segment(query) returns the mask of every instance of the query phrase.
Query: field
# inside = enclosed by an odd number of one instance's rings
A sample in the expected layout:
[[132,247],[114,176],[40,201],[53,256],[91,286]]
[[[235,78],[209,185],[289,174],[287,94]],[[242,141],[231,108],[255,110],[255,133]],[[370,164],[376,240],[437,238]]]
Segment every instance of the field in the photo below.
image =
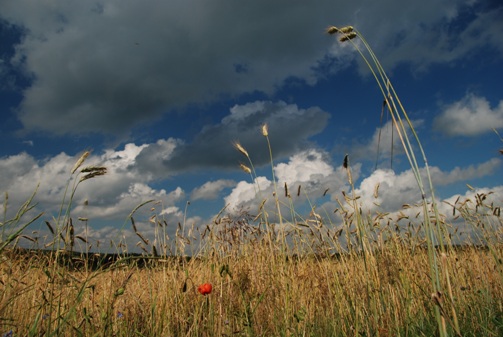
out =
[[[458,200],[451,205],[454,222],[449,224],[445,215],[439,213],[426,158],[414,129],[390,82],[369,46],[357,31],[349,27],[330,27],[327,33],[341,35],[340,41],[353,43],[354,38],[360,38],[369,58],[355,45],[376,78],[387,108],[416,178],[422,200],[416,205],[405,204],[396,218],[386,213],[369,213],[363,209],[355,190],[348,156],[342,166],[347,175],[349,189],[341,194],[340,208],[328,210],[310,209],[309,215],[301,216],[292,204],[279,202],[278,194],[284,191],[286,199],[290,197],[287,185],[277,187],[272,170],[275,193],[254,210],[242,210],[238,215],[221,211],[211,223],[201,224],[194,232],[185,231],[185,224],[168,240],[161,217],[155,218],[154,225],[159,227],[157,240],[148,240],[135,226],[135,212],[147,203],[140,205],[127,217],[144,250],[144,254],[134,256],[116,242],[117,251],[112,254],[76,251],[76,241],[87,243],[86,239],[75,235],[71,214],[73,197],[80,183],[106,175],[107,167],[83,166],[87,152],[78,160],[71,172],[61,210],[52,223],[46,222],[47,229],[52,235],[52,243],[41,249],[22,249],[19,242],[37,241],[24,233],[30,224],[42,221],[42,213],[34,214],[35,192],[10,220],[6,218],[7,194],[5,199],[0,246],[0,336],[503,336],[503,225],[500,213],[501,205],[494,203],[489,194],[475,193],[474,199]],[[236,148],[248,162],[240,167],[256,181],[257,176],[248,152],[237,142]],[[267,141],[272,167],[273,155],[266,123],[261,131]],[[185,247],[190,242],[198,242],[196,249],[187,255]],[[257,198],[262,199],[258,188]]]
[[[3,334],[13,330],[13,336],[418,336],[439,335],[434,308],[439,307],[449,335],[456,335],[457,328],[462,336],[501,336],[503,332],[503,293],[502,271],[503,246],[490,241],[488,246],[449,246],[444,253],[438,250],[438,266],[442,273],[441,285],[445,292],[433,293],[427,249],[418,241],[392,229],[381,228],[382,235],[365,250],[342,248],[338,235],[330,239],[325,229],[312,226],[305,234],[293,233],[295,242],[285,245],[255,225],[238,223],[224,217],[224,224],[210,226],[204,250],[194,257],[99,256],[79,254],[70,255],[64,251],[34,251],[19,249],[6,249],[2,252],[0,268],[0,328]],[[212,284],[212,293],[202,296],[196,288],[204,283]]]

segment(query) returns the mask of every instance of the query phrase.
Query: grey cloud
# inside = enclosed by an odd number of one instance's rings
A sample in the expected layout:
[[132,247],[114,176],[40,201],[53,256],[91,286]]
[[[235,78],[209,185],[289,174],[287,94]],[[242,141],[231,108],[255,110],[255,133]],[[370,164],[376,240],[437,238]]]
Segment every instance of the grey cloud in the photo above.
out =
[[441,171],[438,167],[431,167],[431,173],[434,184],[439,186],[443,186],[462,181],[469,181],[470,179],[474,179],[479,178],[493,174],[499,170],[502,165],[503,161],[498,158],[493,158],[477,165],[470,165],[464,168],[456,167],[449,172],[445,172]]
[[138,168],[144,172],[154,172],[160,177],[175,174],[189,170],[208,169],[225,169],[236,168],[240,161],[248,164],[246,159],[233,147],[233,142],[238,141],[246,148],[254,164],[258,166],[269,162],[269,152],[266,140],[261,133],[261,126],[267,122],[269,129],[269,136],[272,146],[274,158],[283,158],[306,145],[310,137],[322,131],[325,127],[330,114],[316,107],[301,109],[295,105],[289,105],[284,102],[257,101],[245,105],[232,107],[230,115],[222,119],[221,124],[207,126],[194,138],[192,142],[180,143],[171,151],[169,156],[163,156],[163,152],[156,149],[145,148],[137,157]]
[[[454,0],[440,2],[433,0],[409,3],[405,6],[393,0],[387,0],[378,2],[367,3],[358,13],[354,23],[364,35],[374,49],[385,69],[389,69],[400,63],[411,63],[415,72],[425,71],[431,64],[452,62],[458,60],[464,56],[486,47],[502,52],[503,38],[503,21],[499,19],[502,15],[503,7],[499,6],[485,6],[484,2],[470,1],[458,1]],[[361,63],[363,72],[367,67]],[[388,21],[384,18],[393,18]]]
[[0,158],[0,170],[2,173],[0,176],[0,191],[7,191],[13,182],[11,178],[28,174],[37,164],[33,157],[24,152],[19,154],[11,156]]
[[[379,164],[389,165],[389,159],[395,156],[404,154],[404,148],[395,126],[393,125],[393,121],[391,120],[380,127],[376,129],[374,133],[370,139],[366,139],[362,141],[355,141],[349,151],[350,156],[355,160],[361,161],[365,160],[370,161],[378,160]],[[416,130],[422,127],[424,123],[424,120],[417,119],[410,121]],[[413,139],[412,133],[408,125],[404,121],[404,128],[407,132],[408,139]],[[414,141],[410,142],[415,145]]]
[[[154,7],[136,2],[105,3],[99,7],[91,4],[86,5],[53,7],[19,1],[19,6],[9,5],[3,15],[9,20],[27,27],[28,33],[18,47],[15,59],[34,77],[33,85],[25,90],[19,116],[27,130],[39,129],[59,134],[90,132],[107,132],[120,133],[142,122],[157,117],[169,110],[189,103],[210,101],[223,95],[233,95],[253,91],[272,92],[287,78],[293,76],[312,82],[316,79],[312,66],[324,53],[323,41],[327,41],[322,31],[328,20],[328,5],[316,6],[305,4],[251,2],[246,5],[236,3],[195,1],[157,2]],[[38,10],[45,15],[45,20],[35,14]],[[31,9],[27,16],[22,7]]]
[[[306,2],[276,1],[231,2],[225,1],[154,1],[149,3],[133,1],[101,2],[56,1],[48,4],[26,0],[19,1],[3,4],[1,18],[24,28],[26,33],[11,62],[33,76],[33,84],[25,90],[19,117],[27,131],[40,130],[58,134],[101,132],[105,133],[124,134],[143,122],[150,121],[173,109],[191,103],[199,103],[255,91],[273,93],[286,79],[294,77],[313,84],[323,75],[318,67],[325,61],[329,49],[332,57],[347,55],[347,51],[323,32],[327,25],[355,24],[375,47],[385,66],[394,66],[397,62],[410,61],[421,67],[434,62],[450,61],[481,46],[488,45],[501,49],[501,9],[488,10],[479,14],[462,31],[465,40],[455,40],[459,32],[452,32],[447,28],[433,29],[456,19],[467,2],[426,0],[404,6],[396,0],[376,2],[335,3],[329,0],[318,2],[316,6]],[[329,63],[334,67],[343,67],[349,64]]]
[[199,199],[208,200],[214,200],[218,198],[221,191],[226,188],[233,187],[236,183],[235,181],[226,179],[220,179],[216,181],[209,181],[205,183],[201,186],[196,188],[192,191],[190,199],[194,201]]

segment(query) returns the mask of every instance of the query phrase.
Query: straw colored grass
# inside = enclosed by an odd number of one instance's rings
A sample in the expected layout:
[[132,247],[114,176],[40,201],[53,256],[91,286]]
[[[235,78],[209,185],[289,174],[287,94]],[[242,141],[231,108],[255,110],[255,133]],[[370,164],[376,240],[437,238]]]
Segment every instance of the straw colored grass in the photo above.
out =
[[[48,256],[26,256],[22,254],[4,253],[0,268],[1,294],[0,311],[2,331],[14,330],[17,335],[51,335],[72,336],[77,335],[132,336],[186,336],[256,335],[265,336],[296,335],[381,336],[430,335],[436,331],[432,308],[435,303],[428,292],[430,284],[427,252],[421,249],[413,253],[406,247],[392,243],[372,255],[367,273],[361,255],[355,254],[321,258],[313,256],[270,259],[269,245],[257,243],[243,248],[240,253],[223,256],[215,255],[192,259],[184,264],[174,260],[153,263],[148,267],[125,266],[89,272],[77,271],[53,263]],[[502,332],[501,322],[503,291],[501,279],[495,271],[496,263],[488,250],[472,246],[450,252],[448,257],[450,272],[456,283],[453,287],[456,310],[462,327],[472,335],[496,335]],[[197,284],[212,282],[213,292],[205,297],[196,292]]]

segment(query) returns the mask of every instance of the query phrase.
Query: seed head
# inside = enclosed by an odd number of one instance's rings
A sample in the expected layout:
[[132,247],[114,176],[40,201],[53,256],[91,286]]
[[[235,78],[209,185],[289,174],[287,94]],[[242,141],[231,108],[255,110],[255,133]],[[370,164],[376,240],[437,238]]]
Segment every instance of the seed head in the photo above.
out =
[[107,168],[105,167],[89,166],[81,170],[81,173],[88,173],[86,174],[80,178],[80,182],[99,176],[105,175],[107,172]]
[[262,127],[262,133],[264,137],[267,137],[268,135],[268,126],[267,124],[263,124]]
[[75,171],[79,168],[89,155],[90,153],[89,151],[85,151],[79,159],[75,164],[71,171],[71,174],[75,173]]
[[331,26],[327,28],[326,31],[328,34],[332,35],[340,31],[339,30],[338,28],[334,26]]
[[243,164],[240,164],[240,168],[245,172],[249,174],[251,174],[251,169],[247,166]]
[[339,32],[340,32],[344,34],[347,34],[353,32],[354,29],[353,26],[346,26],[341,28],[340,27]]
[[249,157],[249,154],[248,153],[244,148],[239,142],[235,142],[234,145],[235,148],[244,155],[244,156]]
[[340,38],[340,42],[344,42],[352,39],[356,37],[358,35],[354,32],[351,32],[347,34]]

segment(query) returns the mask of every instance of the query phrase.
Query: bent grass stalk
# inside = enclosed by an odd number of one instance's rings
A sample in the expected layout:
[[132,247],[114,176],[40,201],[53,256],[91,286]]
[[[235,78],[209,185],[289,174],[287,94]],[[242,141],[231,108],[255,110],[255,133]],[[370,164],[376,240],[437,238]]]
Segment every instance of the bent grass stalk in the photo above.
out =
[[[332,26],[327,29],[327,33],[332,35],[338,33],[342,35],[340,39],[341,42],[349,41],[356,49],[368,67],[374,77],[383,96],[402,144],[404,150],[408,159],[420,190],[423,207],[423,217],[425,226],[430,264],[430,271],[432,282],[432,297],[442,293],[441,279],[437,259],[437,253],[435,248],[437,240],[442,253],[446,253],[443,241],[444,230],[441,227],[441,221],[436,203],[435,195],[427,158],[417,133],[390,80],[372,49],[365,39],[362,34],[351,26],[347,26],[342,28]],[[425,188],[422,180],[420,168],[415,155],[414,148],[408,135],[408,130],[410,130],[421,155],[423,160],[427,178],[429,183],[430,200],[433,210],[435,222],[435,227],[431,224],[430,213]],[[445,320],[441,312],[441,308],[437,302],[435,308],[435,312],[441,336],[447,336],[447,332]],[[361,40],[371,59],[372,64],[368,59],[358,45],[352,40],[357,37]],[[454,306],[452,306],[453,318],[454,323],[453,328],[459,336],[459,327]],[[445,276],[449,280],[448,268],[444,268]],[[404,124],[404,119],[408,127],[407,129]]]

